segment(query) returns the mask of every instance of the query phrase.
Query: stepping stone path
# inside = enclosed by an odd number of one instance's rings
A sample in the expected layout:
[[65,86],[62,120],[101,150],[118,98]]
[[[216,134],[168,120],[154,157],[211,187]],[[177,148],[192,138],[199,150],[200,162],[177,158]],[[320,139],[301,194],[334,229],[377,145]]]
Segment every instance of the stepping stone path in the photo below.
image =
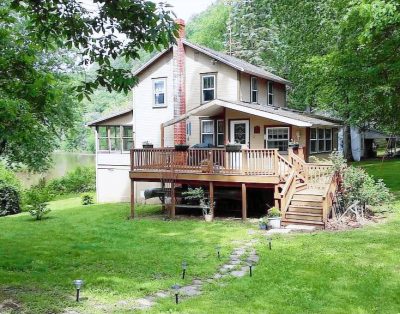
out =
[[[248,241],[231,241],[236,247],[231,253],[229,261],[221,266],[218,271],[209,278],[205,279],[194,279],[191,284],[180,287],[179,296],[180,300],[203,294],[202,293],[202,289],[203,285],[213,283],[217,281],[219,286],[225,286],[224,282],[218,282],[221,279],[231,276],[239,278],[249,275],[249,264],[253,264],[253,272],[255,268],[254,265],[258,263],[259,257],[256,251],[253,247],[258,241],[258,239],[254,238]],[[152,294],[138,299],[122,300],[113,305],[111,304],[93,304],[94,307],[108,313],[111,312],[121,310],[145,310],[150,308],[156,304],[159,299],[171,298],[171,302],[173,302],[174,295],[172,291],[162,290],[164,291],[158,291]],[[67,309],[63,314],[72,313],[79,313],[77,312],[72,312],[71,309]],[[254,234],[249,231],[249,234]]]

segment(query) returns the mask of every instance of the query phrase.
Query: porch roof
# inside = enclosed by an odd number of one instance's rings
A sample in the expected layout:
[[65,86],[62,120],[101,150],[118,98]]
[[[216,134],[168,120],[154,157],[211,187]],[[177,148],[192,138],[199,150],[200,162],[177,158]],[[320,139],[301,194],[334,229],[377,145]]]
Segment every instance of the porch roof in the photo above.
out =
[[191,116],[213,116],[222,112],[223,108],[227,108],[268,119],[296,126],[303,127],[326,126],[330,126],[332,127],[341,125],[339,121],[318,116],[308,113],[281,107],[261,105],[243,102],[227,101],[225,100],[217,99],[197,107],[178,117],[163,123],[163,126],[166,127],[187,119]]

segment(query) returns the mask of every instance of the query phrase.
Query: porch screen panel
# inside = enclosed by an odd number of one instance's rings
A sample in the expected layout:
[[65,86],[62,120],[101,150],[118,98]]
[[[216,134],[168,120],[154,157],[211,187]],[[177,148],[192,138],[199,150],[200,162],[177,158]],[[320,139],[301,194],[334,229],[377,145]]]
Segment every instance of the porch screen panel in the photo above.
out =
[[267,128],[266,131],[266,135],[267,139],[266,140],[268,149],[276,149],[276,148],[281,152],[286,151],[288,150],[289,136],[289,128],[287,127],[275,127],[273,128]]

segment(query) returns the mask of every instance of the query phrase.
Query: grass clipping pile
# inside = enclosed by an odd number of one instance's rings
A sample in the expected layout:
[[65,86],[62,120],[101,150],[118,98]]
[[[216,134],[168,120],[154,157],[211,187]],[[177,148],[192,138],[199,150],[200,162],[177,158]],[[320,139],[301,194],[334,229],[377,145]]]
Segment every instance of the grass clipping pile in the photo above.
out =
[[376,180],[365,171],[364,169],[347,165],[346,161],[341,154],[334,152],[330,156],[339,183],[338,190],[335,196],[335,201],[332,208],[332,214],[333,218],[327,222],[326,229],[331,230],[343,230],[361,227],[366,224],[375,223],[380,221],[385,218],[385,214],[393,210],[390,205],[393,197],[388,188],[382,180]]

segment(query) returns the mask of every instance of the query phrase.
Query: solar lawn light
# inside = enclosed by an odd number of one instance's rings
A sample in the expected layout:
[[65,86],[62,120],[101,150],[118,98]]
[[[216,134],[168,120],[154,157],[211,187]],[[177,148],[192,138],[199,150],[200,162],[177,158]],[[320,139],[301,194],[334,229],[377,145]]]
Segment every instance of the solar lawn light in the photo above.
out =
[[177,305],[179,302],[179,291],[181,287],[177,284],[173,285],[171,288],[173,289],[175,296],[175,301]]
[[269,244],[269,249],[272,250],[272,238],[270,238],[267,239]]
[[182,279],[185,279],[185,276],[187,267],[187,263],[188,262],[184,261],[182,263]]
[[253,265],[250,263],[248,264],[249,268],[249,274],[251,278],[252,276],[252,269]]
[[73,283],[76,289],[76,302],[79,302],[79,298],[80,290],[84,283],[84,281],[79,279],[80,280],[74,280]]
[[216,246],[217,256],[219,260],[221,256],[220,257],[221,253],[220,255],[221,250],[221,246],[217,245],[219,246]]

